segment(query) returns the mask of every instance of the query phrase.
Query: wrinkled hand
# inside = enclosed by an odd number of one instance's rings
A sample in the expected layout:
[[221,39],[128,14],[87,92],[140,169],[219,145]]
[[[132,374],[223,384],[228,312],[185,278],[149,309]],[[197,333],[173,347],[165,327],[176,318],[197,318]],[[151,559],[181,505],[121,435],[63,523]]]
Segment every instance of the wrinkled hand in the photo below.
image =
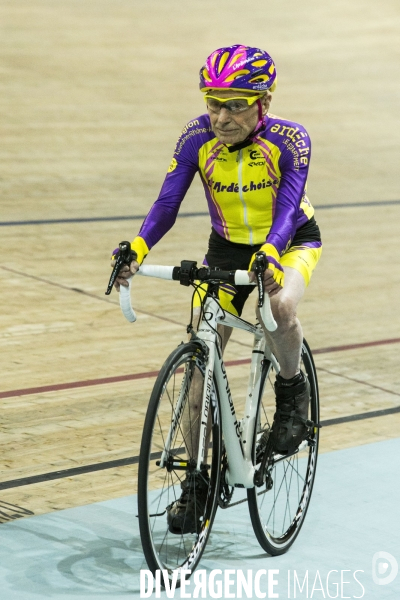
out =
[[[120,288],[120,284],[127,288],[129,286],[128,279],[134,275],[138,270],[140,265],[137,261],[132,261],[129,266],[127,265],[123,265],[120,270],[114,284],[115,289],[119,292]],[[115,261],[111,261],[111,267],[113,268],[115,265]]]
[[[256,271],[256,263],[254,262],[259,260],[258,255],[262,253],[267,261],[263,263],[268,266],[263,275],[264,289],[267,294],[271,297],[277,294],[284,287],[284,270],[280,262],[280,257],[276,248],[271,243],[265,243],[260,249],[258,253],[253,254],[250,264],[250,272],[254,267]],[[255,275],[251,275],[251,282],[255,281]]]
[[[281,290],[283,286],[279,284],[274,280],[273,273],[272,269],[266,269],[263,276],[264,285],[264,289],[267,294],[271,297],[277,294]],[[249,270],[249,278],[251,282],[255,282],[256,278],[255,273]]]

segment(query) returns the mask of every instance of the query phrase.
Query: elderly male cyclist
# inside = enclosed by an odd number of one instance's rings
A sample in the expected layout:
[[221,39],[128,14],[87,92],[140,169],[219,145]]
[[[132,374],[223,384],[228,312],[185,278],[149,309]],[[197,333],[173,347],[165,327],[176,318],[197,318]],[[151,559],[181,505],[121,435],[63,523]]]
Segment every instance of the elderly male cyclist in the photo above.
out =
[[[306,195],[306,185],[311,153],[310,139],[306,130],[299,124],[268,113],[272,95],[277,83],[275,64],[269,54],[261,49],[239,45],[214,50],[200,71],[200,89],[203,93],[208,112],[187,123],[178,140],[172,160],[159,196],[149,212],[132,244],[134,260],[120,271],[116,286],[127,285],[126,279],[134,273],[150,250],[174,224],[182,201],[196,173],[200,175],[208,205],[212,228],[204,264],[226,270],[251,269],[255,253],[260,250],[265,253],[269,265],[264,277],[264,283],[278,327],[274,333],[265,332],[279,362],[280,370],[275,382],[276,410],[272,431],[274,449],[281,454],[293,452],[305,436],[310,392],[308,379],[300,369],[302,329],[295,312],[322,251],[320,233],[314,217],[314,210]],[[202,514],[201,503],[206,501],[207,474],[199,474],[198,479],[182,482],[182,497],[168,509],[169,530],[174,533],[194,532],[198,526],[195,514]],[[220,302],[225,309],[239,316],[254,286],[221,285]],[[232,331],[224,327],[222,338],[224,347]]]

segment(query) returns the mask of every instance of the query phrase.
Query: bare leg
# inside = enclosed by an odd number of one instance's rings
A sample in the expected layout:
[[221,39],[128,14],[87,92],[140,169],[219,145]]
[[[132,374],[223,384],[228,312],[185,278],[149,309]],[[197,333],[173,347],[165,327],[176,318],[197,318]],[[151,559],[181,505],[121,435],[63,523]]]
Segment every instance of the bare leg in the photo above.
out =
[[[263,327],[267,339],[271,345],[274,353],[277,358],[281,368],[280,375],[285,379],[291,379],[300,371],[300,365],[301,349],[303,337],[302,327],[296,313],[298,304],[304,294],[305,288],[305,283],[301,274],[296,270],[289,267],[285,267],[285,284],[282,290],[277,294],[271,298],[271,306],[274,317],[277,322],[279,328],[274,332],[269,332]],[[256,310],[257,316],[262,325],[258,307]]]
[[308,380],[300,375],[300,363],[303,335],[301,326],[296,314],[297,306],[305,291],[305,283],[301,274],[293,268],[285,267],[285,285],[277,294],[271,297],[271,308],[278,325],[276,332],[269,332],[264,329],[267,340],[279,362],[281,370],[275,382],[276,408],[272,430],[272,439],[275,451],[285,454],[294,452],[307,432],[306,422],[310,396],[310,390]]

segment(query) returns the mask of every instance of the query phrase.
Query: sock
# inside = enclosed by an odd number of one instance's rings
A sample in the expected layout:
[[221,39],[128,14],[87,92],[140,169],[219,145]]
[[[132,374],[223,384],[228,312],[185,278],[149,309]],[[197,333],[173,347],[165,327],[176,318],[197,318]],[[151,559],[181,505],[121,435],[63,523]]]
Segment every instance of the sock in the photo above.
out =
[[305,376],[301,370],[300,372],[290,379],[285,379],[278,374],[276,377],[276,379],[280,386],[286,387],[290,387],[298,384],[303,382],[305,380]]

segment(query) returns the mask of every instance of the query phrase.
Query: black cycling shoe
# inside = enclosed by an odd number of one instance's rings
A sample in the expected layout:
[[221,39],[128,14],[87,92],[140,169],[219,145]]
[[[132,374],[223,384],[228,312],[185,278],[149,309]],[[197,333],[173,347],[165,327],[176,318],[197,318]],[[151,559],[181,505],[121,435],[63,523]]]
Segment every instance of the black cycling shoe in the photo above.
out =
[[167,520],[170,532],[174,534],[199,533],[202,526],[204,513],[207,500],[209,485],[209,478],[207,472],[200,472],[202,473],[187,474],[185,480],[181,484],[182,493],[179,499],[167,508]]
[[307,377],[301,370],[300,373],[290,380],[286,380],[277,375],[275,384],[276,404],[276,411],[272,431],[273,449],[280,454],[290,454],[295,452],[301,442],[307,437],[308,431],[307,423],[308,413],[308,408],[310,400],[310,385]]

